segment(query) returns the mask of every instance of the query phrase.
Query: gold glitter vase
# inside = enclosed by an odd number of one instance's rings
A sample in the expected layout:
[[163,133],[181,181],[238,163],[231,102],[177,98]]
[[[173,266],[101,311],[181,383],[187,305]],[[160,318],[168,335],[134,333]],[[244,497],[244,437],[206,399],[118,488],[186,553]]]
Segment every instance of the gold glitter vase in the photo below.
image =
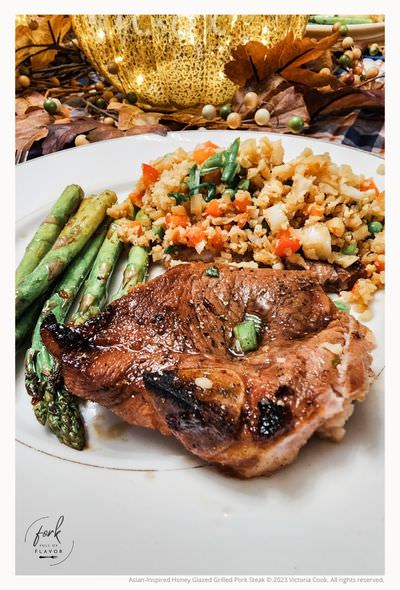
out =
[[209,103],[218,105],[230,100],[236,87],[223,73],[223,66],[229,60],[231,49],[250,40],[258,40],[271,47],[291,30],[298,38],[303,36],[307,21],[307,15],[74,15],[73,26],[81,48],[97,70],[103,75],[119,90],[125,93],[133,91],[137,94],[141,103],[162,107],[186,107]]

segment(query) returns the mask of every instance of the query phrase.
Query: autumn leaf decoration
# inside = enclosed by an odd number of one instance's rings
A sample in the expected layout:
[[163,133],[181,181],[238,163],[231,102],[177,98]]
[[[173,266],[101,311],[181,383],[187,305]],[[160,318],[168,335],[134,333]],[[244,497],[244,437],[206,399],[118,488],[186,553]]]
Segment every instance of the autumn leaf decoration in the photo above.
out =
[[225,65],[224,71],[228,78],[240,86],[257,86],[274,74],[288,81],[314,87],[321,87],[329,85],[333,88],[341,85],[337,78],[333,75],[313,71],[305,66],[321,58],[339,39],[340,33],[336,32],[318,41],[308,38],[298,39],[294,37],[293,33],[289,32],[287,36],[270,49],[258,41],[251,41],[244,45],[239,46],[231,52],[233,59]]
[[259,97],[258,107],[265,106],[271,113],[270,126],[283,129],[287,127],[288,121],[294,115],[302,116],[307,126],[310,120],[310,116],[304,95],[303,89],[335,89],[342,86],[341,82],[332,74],[321,73],[322,65],[331,59],[329,50],[337,41],[341,33],[336,32],[318,41],[308,38],[296,39],[291,31],[287,36],[270,49],[258,41],[251,41],[232,50],[232,60],[226,64],[224,70],[227,77],[240,87],[233,98],[233,107],[245,120],[254,110],[245,106],[243,99],[246,93],[250,91],[256,92]]
[[71,17],[63,15],[54,15],[50,16],[39,16],[34,19],[38,26],[33,30],[27,25],[21,24],[16,27],[16,66],[18,66],[29,57],[33,68],[43,68],[53,61],[59,50],[64,39],[70,30],[72,25]]

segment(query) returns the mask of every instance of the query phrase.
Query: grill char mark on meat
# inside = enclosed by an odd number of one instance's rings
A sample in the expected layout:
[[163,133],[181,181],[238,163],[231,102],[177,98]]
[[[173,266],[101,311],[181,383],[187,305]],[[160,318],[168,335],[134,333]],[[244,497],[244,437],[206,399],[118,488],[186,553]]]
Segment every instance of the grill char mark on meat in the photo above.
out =
[[[208,277],[203,273],[210,265],[197,263],[178,266],[111,304],[97,317],[77,328],[60,326],[52,319],[43,324],[41,333],[46,346],[60,360],[64,380],[69,390],[76,395],[103,404],[129,423],[157,429],[164,434],[173,434],[186,448],[200,457],[244,477],[267,473],[293,460],[300,449],[314,432],[319,431],[329,438],[339,439],[354,399],[363,399],[369,387],[370,340],[368,330],[347,314],[339,311],[319,287],[311,273],[265,269],[247,270],[219,265],[219,278]],[[248,310],[259,314],[265,327],[257,350],[243,356],[234,355],[230,349],[233,326],[241,321]],[[334,363],[335,354],[328,348],[333,345],[342,349],[341,364]]]

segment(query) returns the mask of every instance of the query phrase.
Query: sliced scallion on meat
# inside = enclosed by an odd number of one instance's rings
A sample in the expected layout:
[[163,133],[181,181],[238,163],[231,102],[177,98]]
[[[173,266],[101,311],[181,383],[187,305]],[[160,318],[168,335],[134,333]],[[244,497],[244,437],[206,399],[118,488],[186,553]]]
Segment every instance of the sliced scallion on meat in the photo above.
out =
[[164,249],[164,253],[167,255],[170,254],[174,254],[178,252],[179,248],[179,246],[173,245],[169,245]]
[[233,334],[235,338],[235,346],[234,344],[235,351],[244,353],[256,350],[258,346],[256,324],[251,320],[246,320],[236,325],[233,329]]
[[346,304],[343,302],[339,300],[335,300],[334,303],[338,309],[339,309],[342,311],[348,312],[350,311],[350,307]]
[[255,325],[257,336],[261,333],[263,325],[263,321],[262,321],[261,317],[254,313],[247,312],[246,314],[245,312],[244,320],[247,321],[253,321]]
[[211,266],[204,271],[204,275],[214,278],[218,278],[219,276],[219,271],[217,267]]

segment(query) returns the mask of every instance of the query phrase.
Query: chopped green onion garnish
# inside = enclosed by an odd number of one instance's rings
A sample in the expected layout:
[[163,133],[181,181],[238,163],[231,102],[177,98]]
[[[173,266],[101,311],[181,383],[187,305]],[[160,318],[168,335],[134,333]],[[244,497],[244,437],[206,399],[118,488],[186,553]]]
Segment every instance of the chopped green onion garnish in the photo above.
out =
[[368,225],[368,229],[369,233],[374,234],[379,233],[382,231],[383,227],[382,223],[381,223],[378,221],[371,221]]
[[341,252],[346,255],[354,255],[356,254],[358,250],[357,245],[354,241],[353,243],[349,244],[342,248]]
[[151,225],[151,221],[149,216],[141,209],[137,212],[137,213],[135,217],[136,220],[140,221],[146,225],[149,226]]
[[212,267],[207,268],[204,272],[205,275],[214,278],[218,278],[219,276],[219,271],[216,267],[212,266]]
[[339,300],[335,300],[334,303],[338,309],[342,310],[343,311],[348,312],[350,311],[350,307],[346,304],[343,302]]
[[222,151],[224,152],[219,152],[209,157],[202,165],[200,170],[200,174],[203,175],[207,174],[210,172],[220,168],[224,166],[226,161],[226,151]]
[[228,188],[229,189],[225,189],[223,195],[225,195],[229,196],[232,201],[234,200],[236,191],[234,189]]
[[189,196],[179,192],[171,192],[173,193],[168,193],[168,196],[175,199],[176,205],[180,205],[181,204],[189,199]]
[[167,254],[173,254],[177,252],[179,248],[179,247],[175,245],[171,245],[166,248],[165,247],[164,253]]
[[211,182],[203,182],[191,188],[189,194],[191,195],[199,193],[201,188],[207,188],[207,195],[203,197],[206,202],[208,202],[213,199],[216,195],[216,187],[215,183]]
[[235,344],[235,348],[244,353],[252,351],[257,349],[258,345],[257,338],[257,333],[255,323],[251,320],[247,320],[249,321],[244,321],[236,325],[233,329],[233,334],[236,340]]
[[196,165],[195,165],[190,169],[189,174],[189,181],[187,184],[189,188],[190,189],[191,189],[200,183],[200,168]]
[[165,233],[165,229],[162,227],[158,225],[153,224],[152,229],[152,230],[155,235],[161,239],[162,239]]
[[250,187],[250,180],[246,179],[244,179],[240,181],[238,185],[238,189],[239,189],[243,190],[248,191]]

